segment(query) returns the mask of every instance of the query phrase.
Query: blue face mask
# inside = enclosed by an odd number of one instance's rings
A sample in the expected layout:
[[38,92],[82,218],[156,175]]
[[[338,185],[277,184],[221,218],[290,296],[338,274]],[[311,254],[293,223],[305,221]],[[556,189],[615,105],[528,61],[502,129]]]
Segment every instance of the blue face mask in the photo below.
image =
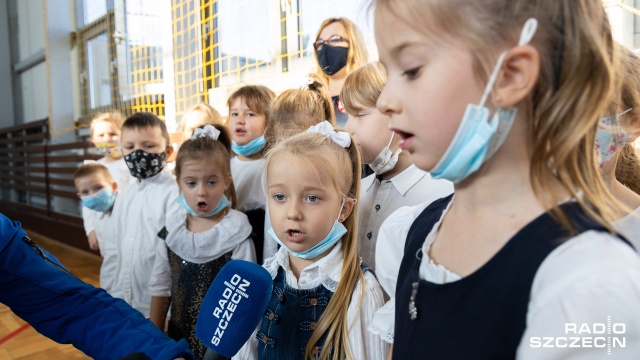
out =
[[603,167],[616,153],[618,149],[622,148],[631,138],[621,127],[619,118],[633,109],[629,109],[621,113],[601,118],[599,122],[596,134],[595,145],[596,151],[599,157],[599,168]]
[[[301,252],[296,252],[291,250],[283,243],[280,240],[275,233],[272,226],[267,232],[277,243],[284,247],[287,252],[296,257],[304,259],[313,259],[323,254],[340,240],[343,235],[347,233],[347,230],[342,223],[338,221],[340,214],[335,221],[331,229],[324,239],[308,250]],[[344,204],[344,200],[340,209],[341,211]]]
[[[500,56],[487,84],[482,98],[479,104],[468,104],[465,113],[457,131],[451,143],[440,160],[430,172],[431,176],[438,179],[447,179],[457,184],[479,169],[481,165],[494,155],[506,139],[515,118],[517,108],[498,108],[489,122],[489,109],[484,106],[492,89],[500,70],[506,54],[504,51]],[[531,18],[526,22],[522,31],[519,46],[527,45],[535,33],[537,26],[537,20]]]
[[232,141],[232,149],[235,154],[243,156],[248,157],[255,154],[265,147],[265,139],[264,134],[259,137],[251,141],[244,145],[239,145],[234,141]]
[[82,206],[86,207],[92,210],[100,212],[105,212],[112,208],[116,196],[115,192],[111,189],[106,187],[101,190],[97,192],[92,195],[82,196],[81,198]]
[[210,217],[218,213],[224,209],[230,206],[229,200],[223,194],[217,206],[209,213],[205,215],[199,215],[194,211],[190,207],[186,201],[183,194],[180,195],[177,201],[188,213],[194,216],[201,217]]

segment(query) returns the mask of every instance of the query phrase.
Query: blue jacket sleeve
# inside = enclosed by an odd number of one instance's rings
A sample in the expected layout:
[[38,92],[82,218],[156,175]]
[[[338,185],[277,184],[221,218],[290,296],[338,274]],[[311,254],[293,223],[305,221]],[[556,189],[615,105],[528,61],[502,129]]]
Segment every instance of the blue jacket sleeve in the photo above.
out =
[[28,238],[18,221],[11,221],[0,213],[0,301],[11,308],[14,313],[29,323],[42,334],[60,343],[70,343],[88,355],[96,359],[110,359],[119,358],[134,352],[140,352],[155,360],[172,359],[179,357],[194,359],[185,340],[177,342],[169,338],[138,312],[121,299],[113,298],[102,289],[96,288],[83,282],[63,268],[56,259]]

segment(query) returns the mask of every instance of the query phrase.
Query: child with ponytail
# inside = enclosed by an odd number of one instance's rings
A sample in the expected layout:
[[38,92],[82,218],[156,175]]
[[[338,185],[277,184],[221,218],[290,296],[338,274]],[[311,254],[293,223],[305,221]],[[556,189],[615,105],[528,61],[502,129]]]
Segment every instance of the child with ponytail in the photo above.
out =
[[181,145],[176,161],[176,180],[180,189],[180,195],[177,202],[169,211],[165,226],[158,235],[162,240],[158,245],[150,283],[151,301],[151,319],[160,329],[164,329],[167,312],[171,304],[171,315],[168,326],[168,335],[175,339],[186,338],[197,360],[204,356],[205,346],[195,337],[195,326],[200,306],[210,285],[221,268],[232,259],[241,259],[255,262],[256,258],[253,243],[250,237],[251,227],[246,216],[233,208],[236,200],[230,169],[230,153],[231,141],[227,130],[221,125],[206,125],[200,128],[196,128],[192,137]]
[[265,135],[267,142],[267,150],[277,143],[278,140],[303,132],[310,127],[326,120],[335,126],[335,114],[332,101],[325,83],[316,74],[309,74],[304,80],[300,88],[286,90],[275,98],[271,106],[271,121]]
[[[619,359],[635,359],[640,351],[640,256],[625,239],[615,236],[616,202],[597,170],[594,147],[597,124],[612,97],[615,57],[608,19],[601,0],[483,0],[473,1],[439,0],[376,0],[374,29],[380,57],[389,78],[376,106],[390,116],[389,127],[402,138],[399,146],[410,153],[416,166],[436,177],[454,182],[454,195],[433,202],[425,208],[402,208],[388,218],[395,221],[394,237],[406,240],[395,295],[394,359],[600,359],[607,356],[607,348],[593,335],[594,324],[624,323],[627,332],[613,341],[626,341],[626,347],[608,348]],[[574,338],[583,346],[578,347],[562,342]]]
[[268,232],[281,246],[275,256],[267,260],[264,265],[274,279],[273,292],[255,339],[251,339],[236,357],[240,359],[333,359],[362,359],[377,360],[386,358],[387,348],[380,338],[366,331],[375,311],[383,304],[382,291],[372,270],[360,260],[357,254],[357,199],[360,183],[360,160],[358,150],[348,133],[334,130],[330,122],[323,122],[302,133],[283,140],[270,150],[266,158],[266,182],[271,228]]

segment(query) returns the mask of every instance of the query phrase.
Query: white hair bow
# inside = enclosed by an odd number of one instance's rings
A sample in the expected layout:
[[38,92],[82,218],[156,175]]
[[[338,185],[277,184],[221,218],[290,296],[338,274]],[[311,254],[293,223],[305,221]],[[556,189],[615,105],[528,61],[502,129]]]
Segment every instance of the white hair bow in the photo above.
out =
[[335,131],[331,123],[326,120],[318,124],[311,126],[307,131],[307,133],[317,133],[323,135],[331,140],[335,143],[344,148],[348,148],[351,143],[351,139],[349,133],[342,131]]
[[207,136],[213,139],[213,140],[217,140],[219,136],[220,132],[220,131],[213,126],[208,124],[201,128],[196,128],[191,138],[191,140],[193,140],[202,137],[207,137]]

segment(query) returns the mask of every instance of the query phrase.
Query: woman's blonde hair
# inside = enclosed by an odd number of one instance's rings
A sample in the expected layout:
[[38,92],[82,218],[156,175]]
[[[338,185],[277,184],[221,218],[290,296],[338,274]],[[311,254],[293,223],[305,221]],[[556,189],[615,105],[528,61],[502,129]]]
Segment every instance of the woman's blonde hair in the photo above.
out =
[[[326,334],[326,339],[319,358],[325,360],[330,358],[334,360],[354,359],[349,349],[348,336],[350,325],[347,318],[347,310],[356,286],[360,282],[360,291],[364,293],[364,278],[357,253],[358,206],[357,201],[351,213],[343,223],[348,232],[341,239],[344,256],[342,272],[337,288],[311,336],[306,348],[305,358],[313,358],[313,353],[317,343]],[[270,163],[279,159],[281,154],[290,154],[303,161],[307,168],[313,169],[320,179],[328,174],[333,183],[325,186],[334,186],[343,198],[352,199],[357,199],[360,192],[360,157],[357,147],[353,141],[347,149],[341,147],[323,135],[304,132],[283,140],[277,144],[267,153],[265,165],[268,173]]]
[[325,83],[316,74],[308,74],[309,83],[304,85],[303,88],[286,90],[273,100],[270,111],[271,121],[266,130],[265,136],[267,144],[267,149],[274,145],[278,140],[298,133],[304,131],[310,127],[326,120],[335,126],[335,119],[334,106]]
[[92,119],[90,123],[90,130],[91,136],[93,139],[94,131],[94,127],[95,123],[100,122],[106,122],[114,124],[120,129],[121,129],[125,119],[121,113],[117,112],[106,112],[104,113],[99,113],[95,115]]
[[219,112],[215,108],[208,104],[204,103],[200,103],[191,107],[182,115],[182,119],[180,127],[180,132],[183,132],[185,129],[186,123],[184,119],[187,114],[193,112],[200,112],[205,114],[205,119],[203,119],[202,123],[197,124],[196,128],[197,127],[208,124],[213,125],[217,124],[224,125],[225,120]]
[[[629,109],[633,109],[629,114],[623,115],[626,119],[626,125],[635,129],[640,128],[640,57],[625,47],[620,44],[616,44],[620,55],[620,71],[618,77],[621,82],[620,91],[620,103],[618,107],[623,111]],[[626,143],[622,149],[618,151],[615,173],[616,179],[621,183],[636,193],[640,195],[640,160],[632,143]]]
[[[181,144],[176,159],[175,174],[178,185],[180,185],[180,178],[183,166],[186,161],[194,160],[203,161],[214,161],[221,171],[226,182],[231,176],[230,162],[231,154],[231,137],[226,127],[220,124],[213,125],[220,133],[217,140],[207,136],[200,137],[193,139],[188,139]],[[235,209],[237,205],[236,192],[232,179],[224,194],[231,203],[231,207]],[[203,125],[198,128],[204,128]]]
[[604,112],[612,93],[614,76],[614,63],[613,44],[609,23],[601,0],[489,0],[475,1],[453,0],[375,0],[377,6],[395,14],[426,35],[444,42],[449,38],[460,40],[468,49],[473,58],[473,66],[479,80],[486,84],[490,72],[496,64],[499,53],[518,45],[518,37],[527,18],[536,18],[539,24],[532,43],[539,53],[540,68],[536,84],[528,98],[520,104],[519,111],[526,114],[529,128],[528,148],[530,156],[530,179],[537,198],[549,210],[551,215],[572,232],[576,229],[557,205],[560,201],[550,190],[555,178],[573,196],[588,215],[612,231],[610,221],[615,218],[616,201],[608,190],[597,169],[594,148],[595,133],[598,119]]
[[340,93],[340,98],[347,113],[354,115],[361,111],[362,107],[375,108],[378,99],[387,80],[387,75],[385,70],[381,63],[377,62],[372,62],[357,69],[348,75]]
[[[322,31],[329,25],[336,22],[340,22],[343,26],[349,43],[349,49],[347,57],[346,72],[349,73],[353,70],[367,63],[369,55],[364,42],[364,38],[361,32],[354,22],[348,19],[343,17],[337,18],[327,18],[319,27],[315,40],[318,41]],[[322,70],[317,60],[317,54],[316,56],[316,73],[325,83],[329,84],[329,78]]]

